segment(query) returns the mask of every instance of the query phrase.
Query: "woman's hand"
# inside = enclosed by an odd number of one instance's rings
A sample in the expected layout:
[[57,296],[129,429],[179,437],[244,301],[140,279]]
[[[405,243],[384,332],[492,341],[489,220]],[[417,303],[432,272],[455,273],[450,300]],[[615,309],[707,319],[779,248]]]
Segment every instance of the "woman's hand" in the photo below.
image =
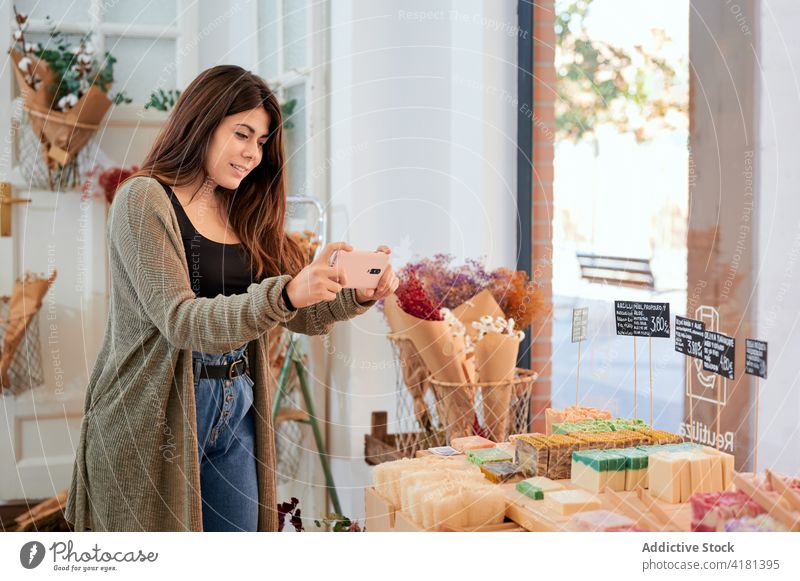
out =
[[290,280],[286,287],[286,291],[293,306],[299,309],[320,302],[333,300],[347,283],[344,273],[337,273],[337,267],[328,265],[334,250],[352,251],[352,247],[346,241],[327,244],[317,258]]
[[[391,265],[389,265],[379,280],[377,287],[374,289],[356,289],[356,298],[359,303],[364,303],[368,301],[381,299],[394,293],[399,285],[399,279],[394,273]],[[384,245],[378,247],[377,251],[391,254],[390,248]]]

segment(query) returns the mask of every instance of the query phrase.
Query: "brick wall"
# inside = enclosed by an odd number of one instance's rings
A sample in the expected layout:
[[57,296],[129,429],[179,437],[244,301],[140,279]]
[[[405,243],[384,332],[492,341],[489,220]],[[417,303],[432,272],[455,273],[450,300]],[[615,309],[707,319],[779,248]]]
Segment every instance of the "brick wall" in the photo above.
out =
[[[556,77],[554,63],[555,31],[554,0],[535,0],[534,10],[533,125],[533,166],[532,267],[534,281],[539,283],[547,305],[552,305],[552,268],[553,174],[555,122],[554,108],[556,89]],[[550,406],[551,396],[552,318],[548,317],[532,327],[532,368],[540,373],[532,403],[533,430],[544,432],[544,409]]]

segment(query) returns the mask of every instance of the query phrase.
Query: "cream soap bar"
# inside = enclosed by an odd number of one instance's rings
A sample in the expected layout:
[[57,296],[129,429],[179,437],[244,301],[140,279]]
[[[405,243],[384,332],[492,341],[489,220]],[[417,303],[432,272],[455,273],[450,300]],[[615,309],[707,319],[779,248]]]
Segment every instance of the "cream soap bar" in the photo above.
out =
[[684,497],[688,500],[689,492],[691,488],[690,453],[682,452],[657,452],[650,456],[648,462],[648,487],[652,496],[663,501],[676,504],[682,502]]
[[615,491],[625,491],[625,457],[612,451],[602,450],[574,451],[572,455],[571,477],[572,483],[592,492],[600,492],[608,488]]
[[602,505],[599,499],[595,496],[583,490],[562,490],[558,491],[554,491],[546,495],[544,500],[547,506],[556,512],[562,515],[571,515],[580,512],[600,509]]

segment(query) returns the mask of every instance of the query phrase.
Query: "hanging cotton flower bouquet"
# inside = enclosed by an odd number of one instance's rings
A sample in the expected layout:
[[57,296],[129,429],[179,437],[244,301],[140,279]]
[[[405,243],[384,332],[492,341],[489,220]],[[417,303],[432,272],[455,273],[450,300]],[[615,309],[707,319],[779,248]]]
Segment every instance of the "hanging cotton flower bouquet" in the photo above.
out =
[[9,51],[24,101],[24,105],[34,131],[41,141],[48,170],[50,186],[77,186],[79,181],[77,155],[94,133],[111,105],[132,102],[122,91],[110,99],[108,95],[114,80],[113,70],[116,59],[107,51],[100,63],[97,59],[91,33],[84,35],[75,46],[53,25],[47,44],[27,42],[25,35],[28,25],[28,16],[18,12],[15,6],[14,11],[17,28],[13,33]]

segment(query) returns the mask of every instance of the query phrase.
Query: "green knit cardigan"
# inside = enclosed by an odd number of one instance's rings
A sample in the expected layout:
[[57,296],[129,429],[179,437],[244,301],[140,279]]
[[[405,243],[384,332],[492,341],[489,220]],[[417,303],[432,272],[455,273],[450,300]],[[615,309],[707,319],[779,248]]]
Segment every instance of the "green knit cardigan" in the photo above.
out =
[[164,188],[154,178],[138,177],[127,181],[118,191],[111,206],[107,227],[111,283],[110,309],[102,346],[89,380],[79,440],[65,515],[76,531],[202,531],[202,520],[192,352],[226,353],[249,341],[250,374],[254,382],[255,442],[259,496],[258,531],[277,530],[274,428],[271,415],[270,386],[276,379],[268,364],[267,331],[278,325],[306,335],[328,334],[335,322],[348,320],[367,311],[376,302],[358,303],[353,289],[344,289],[333,300],[290,311],[282,301],[281,290],[293,278],[289,275],[272,277],[250,285],[245,294],[199,298],[191,291],[188,266],[177,218]]

